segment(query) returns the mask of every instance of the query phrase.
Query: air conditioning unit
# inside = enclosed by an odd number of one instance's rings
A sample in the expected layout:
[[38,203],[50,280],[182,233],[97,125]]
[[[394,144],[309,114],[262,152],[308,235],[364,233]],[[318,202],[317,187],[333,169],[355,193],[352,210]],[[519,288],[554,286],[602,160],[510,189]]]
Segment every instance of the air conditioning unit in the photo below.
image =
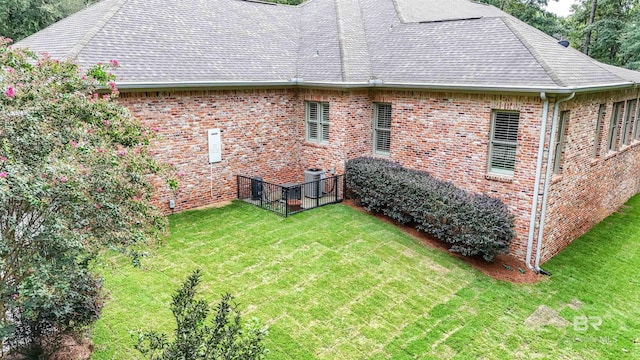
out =
[[305,197],[312,198],[318,198],[323,195],[325,174],[324,170],[311,168],[304,171],[305,193]]

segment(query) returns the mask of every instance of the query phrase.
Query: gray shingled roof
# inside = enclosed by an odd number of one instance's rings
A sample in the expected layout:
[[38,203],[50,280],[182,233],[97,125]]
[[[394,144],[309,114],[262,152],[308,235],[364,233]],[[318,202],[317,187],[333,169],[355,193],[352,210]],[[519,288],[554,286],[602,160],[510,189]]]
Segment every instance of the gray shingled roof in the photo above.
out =
[[84,66],[117,58],[121,66],[117,71],[121,88],[178,86],[269,85],[297,83],[305,85],[357,87],[376,86],[509,90],[516,91],[571,91],[584,89],[631,86],[640,83],[640,73],[599,63],[575,50],[558,45],[557,40],[493,7],[463,0],[311,0],[300,6],[277,5],[243,0],[104,0],[23,40],[17,45],[51,53],[52,57],[74,59]]

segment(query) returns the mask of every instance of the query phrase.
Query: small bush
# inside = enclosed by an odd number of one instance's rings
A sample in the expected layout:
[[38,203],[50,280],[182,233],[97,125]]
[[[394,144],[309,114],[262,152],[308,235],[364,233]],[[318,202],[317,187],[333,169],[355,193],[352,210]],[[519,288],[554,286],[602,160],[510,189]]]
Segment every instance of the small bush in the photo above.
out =
[[48,358],[65,344],[63,339],[78,338],[81,342],[85,332],[99,318],[104,302],[102,291],[102,279],[95,276],[86,269],[88,263],[82,262],[82,269],[62,275],[63,280],[53,281],[53,277],[47,275],[35,274],[25,281],[19,293],[13,295],[9,303],[8,314],[12,321],[12,325],[4,327],[2,332],[6,347],[14,355],[20,355],[26,359]]
[[406,169],[396,163],[386,160],[370,158],[357,158],[346,162],[346,178],[347,186],[353,196],[363,207],[369,211],[382,213],[391,218],[405,224],[414,223],[417,229],[451,244],[450,251],[469,256],[481,255],[487,261],[493,261],[496,255],[509,252],[509,247],[514,235],[514,217],[502,201],[484,194],[472,194],[456,187],[451,183],[436,179],[425,172]]
[[268,333],[266,327],[261,327],[259,321],[255,318],[242,326],[240,314],[230,294],[225,294],[215,309],[214,316],[210,319],[211,325],[207,325],[206,321],[209,316],[210,308],[206,300],[195,300],[197,287],[200,282],[201,272],[197,269],[183,284],[181,288],[173,295],[171,307],[177,325],[173,340],[169,340],[167,335],[154,332],[147,332],[139,333],[136,348],[147,360],[214,360],[223,359],[256,360],[264,359],[269,351],[263,346],[263,341]]

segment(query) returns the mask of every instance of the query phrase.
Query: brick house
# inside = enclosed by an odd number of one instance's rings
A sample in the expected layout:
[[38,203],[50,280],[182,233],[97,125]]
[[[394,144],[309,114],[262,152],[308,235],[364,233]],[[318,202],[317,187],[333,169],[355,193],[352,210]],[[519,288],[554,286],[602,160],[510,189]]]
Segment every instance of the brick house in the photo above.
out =
[[[612,212],[640,190],[640,73],[597,62],[493,7],[464,0],[311,0],[297,7],[239,0],[177,1],[169,0],[105,0],[18,43],[56,57],[76,59],[81,65],[117,59],[121,103],[146,124],[159,129],[161,139],[152,145],[156,159],[174,164],[184,175],[175,210],[184,210],[235,198],[237,174],[261,177],[275,183],[301,182],[306,167],[342,170],[346,160],[360,156],[383,156],[449,181],[466,190],[491,194],[505,201],[516,216],[517,235],[511,252],[535,269]],[[221,129],[222,160],[209,163],[207,129]],[[173,194],[159,190],[155,199],[166,211]]]

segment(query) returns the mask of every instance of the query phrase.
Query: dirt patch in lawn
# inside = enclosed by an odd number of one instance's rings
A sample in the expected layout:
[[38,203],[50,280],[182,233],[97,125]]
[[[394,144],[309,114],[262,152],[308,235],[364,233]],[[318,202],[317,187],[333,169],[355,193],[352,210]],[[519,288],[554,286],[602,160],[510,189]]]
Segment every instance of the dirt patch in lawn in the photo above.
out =
[[526,326],[532,327],[553,326],[557,328],[563,328],[570,325],[570,322],[560,316],[557,311],[545,305],[540,305],[524,322]]
[[342,203],[362,212],[374,216],[383,221],[394,225],[406,233],[420,240],[429,246],[446,252],[457,258],[461,259],[485,274],[495,279],[515,283],[534,283],[544,278],[544,276],[536,274],[532,271],[521,261],[510,255],[498,255],[492,263],[487,262],[480,257],[467,257],[449,251],[450,245],[442,241],[437,240],[425,233],[420,232],[410,225],[405,225],[393,220],[382,214],[375,214],[367,211],[361,207],[356,205],[353,200],[347,199]]

